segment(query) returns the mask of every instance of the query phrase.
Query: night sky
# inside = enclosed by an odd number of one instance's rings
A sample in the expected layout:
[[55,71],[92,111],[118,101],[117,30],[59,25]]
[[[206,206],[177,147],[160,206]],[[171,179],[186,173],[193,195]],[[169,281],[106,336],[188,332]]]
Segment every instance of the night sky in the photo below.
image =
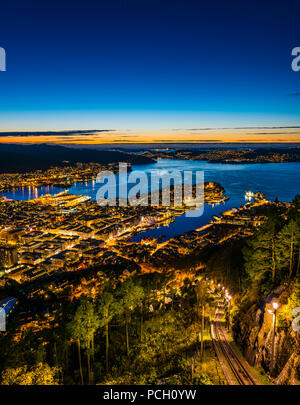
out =
[[[114,0],[98,1],[11,1],[1,3],[0,20],[0,46],[5,48],[7,56],[7,72],[0,72],[0,130],[116,129],[122,136],[134,129],[142,141],[147,131],[174,133],[174,137],[191,137],[183,131],[207,128],[207,132],[220,128],[300,126],[300,72],[291,71],[292,49],[300,44],[300,2],[269,0],[245,1]],[[247,132],[249,140],[257,133],[256,129]]]

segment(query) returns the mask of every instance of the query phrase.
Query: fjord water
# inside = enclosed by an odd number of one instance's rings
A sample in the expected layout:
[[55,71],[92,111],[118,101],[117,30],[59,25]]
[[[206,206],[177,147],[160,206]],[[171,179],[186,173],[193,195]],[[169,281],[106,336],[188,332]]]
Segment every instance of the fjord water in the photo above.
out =
[[[204,171],[204,177],[205,181],[214,181],[219,183],[225,188],[226,194],[230,199],[223,204],[211,206],[206,203],[203,215],[198,217],[187,217],[184,215],[176,217],[175,221],[168,226],[149,230],[134,237],[133,240],[137,241],[146,236],[154,236],[152,237],[164,236],[166,239],[199,227],[208,222],[212,215],[216,215],[233,207],[238,207],[245,202],[244,196],[247,189],[255,192],[260,191],[264,193],[269,200],[274,200],[277,196],[280,201],[291,201],[297,193],[300,193],[300,163],[275,163],[253,164],[233,164],[211,163],[200,161],[162,159],[153,164],[131,166],[133,170],[143,171],[149,175],[152,169],[166,170],[170,171],[175,170]],[[34,190],[27,188],[20,189],[4,193],[7,198],[12,198],[18,200],[27,200],[47,193],[54,194],[63,190],[52,186],[46,187],[40,187]],[[69,189],[69,193],[89,195],[95,201],[99,185],[95,182],[90,181],[85,183],[76,183]]]
[[211,219],[212,215],[217,215],[234,207],[238,207],[245,202],[245,191],[250,190],[255,192],[260,191],[264,193],[269,200],[274,200],[277,196],[280,201],[291,201],[297,193],[300,193],[300,163],[275,163],[253,164],[229,164],[211,163],[200,161],[174,160],[161,159],[156,164],[150,165],[139,166],[139,170],[143,170],[147,172],[154,168],[162,170],[167,169],[170,171],[175,170],[190,170],[194,172],[198,170],[204,171],[204,177],[205,181],[215,181],[221,184],[225,189],[226,194],[230,199],[224,203],[211,205],[205,204],[204,211],[202,215],[198,217],[188,217],[184,215],[176,217],[174,221],[168,226],[148,230],[135,236],[132,241],[139,241],[145,237],[162,237],[162,240],[167,240],[175,236],[195,229],[204,225]]

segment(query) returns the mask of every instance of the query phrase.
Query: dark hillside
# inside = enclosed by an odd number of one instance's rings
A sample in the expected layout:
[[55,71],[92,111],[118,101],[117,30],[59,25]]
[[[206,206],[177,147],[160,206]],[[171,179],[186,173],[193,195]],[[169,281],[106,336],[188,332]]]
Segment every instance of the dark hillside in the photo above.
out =
[[133,164],[145,164],[155,162],[150,158],[117,151],[85,149],[75,149],[57,145],[39,144],[28,145],[14,144],[0,144],[0,172],[25,172],[40,169],[47,169],[53,166],[62,166],[68,164],[75,164],[78,162],[87,163],[92,162],[105,164],[112,163],[125,162]]

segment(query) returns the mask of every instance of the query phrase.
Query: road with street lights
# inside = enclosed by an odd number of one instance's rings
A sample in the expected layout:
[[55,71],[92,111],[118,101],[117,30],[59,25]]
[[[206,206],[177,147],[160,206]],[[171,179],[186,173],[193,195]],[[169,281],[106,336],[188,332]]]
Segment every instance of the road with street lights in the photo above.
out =
[[211,333],[215,349],[227,381],[229,385],[257,385],[258,383],[252,375],[244,359],[242,359],[232,346],[230,342],[226,331],[221,321],[224,313],[224,309],[221,300],[220,300],[217,307],[211,327]]

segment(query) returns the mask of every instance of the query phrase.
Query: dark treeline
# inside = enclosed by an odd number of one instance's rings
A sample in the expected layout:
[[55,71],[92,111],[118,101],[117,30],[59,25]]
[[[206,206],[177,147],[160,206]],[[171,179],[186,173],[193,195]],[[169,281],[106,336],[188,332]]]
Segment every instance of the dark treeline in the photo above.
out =
[[252,284],[258,284],[264,293],[285,281],[290,281],[299,276],[300,260],[300,195],[297,195],[293,201],[293,203],[287,213],[281,214],[280,208],[272,207],[268,213],[268,219],[263,225],[247,243],[246,247],[243,250],[247,280],[250,280]]

